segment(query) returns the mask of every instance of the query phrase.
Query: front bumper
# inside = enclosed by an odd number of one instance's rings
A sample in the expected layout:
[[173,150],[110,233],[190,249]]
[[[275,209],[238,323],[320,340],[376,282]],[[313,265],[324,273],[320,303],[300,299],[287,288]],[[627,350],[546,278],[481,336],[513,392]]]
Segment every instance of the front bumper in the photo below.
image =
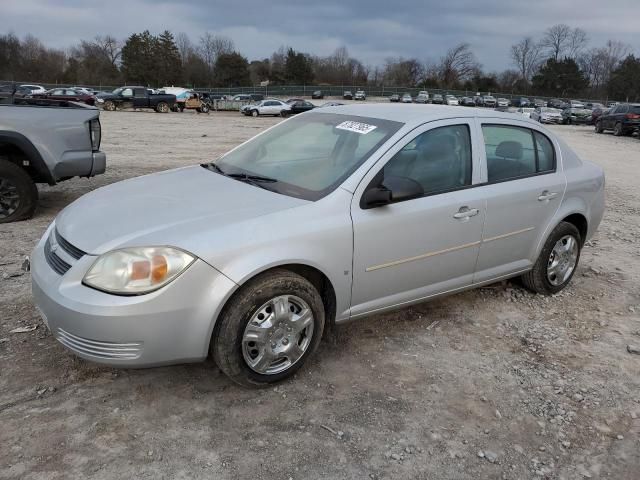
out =
[[96,362],[113,366],[130,367],[143,367],[203,360],[207,357],[209,343],[215,321],[223,304],[236,287],[233,282],[203,261],[197,260],[174,281],[157,291],[140,296],[117,296],[95,290],[82,284],[82,278],[97,257],[90,255],[83,256],[63,275],[56,273],[45,260],[44,243],[52,230],[51,226],[32,253],[31,260],[32,291],[35,305],[55,338],[78,356]]

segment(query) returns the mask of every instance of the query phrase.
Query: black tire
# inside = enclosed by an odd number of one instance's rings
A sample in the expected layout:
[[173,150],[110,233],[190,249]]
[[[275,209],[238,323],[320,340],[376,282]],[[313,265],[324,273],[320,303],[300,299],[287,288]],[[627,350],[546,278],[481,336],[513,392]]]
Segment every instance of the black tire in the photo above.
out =
[[599,134],[602,134],[604,131],[603,127],[602,129],[602,124],[600,121],[596,121],[595,126],[595,132]]
[[111,101],[112,100],[108,100],[104,102],[104,104],[103,109],[107,111],[114,111],[116,110],[116,106],[115,102]]
[[[249,282],[231,298],[223,310],[210,343],[210,353],[218,367],[234,382],[247,387],[259,387],[278,382],[293,375],[316,350],[321,340],[325,323],[325,314],[321,296],[313,285],[303,277],[288,270],[277,269],[259,276]],[[294,295],[305,301],[314,314],[314,326],[312,339],[303,355],[286,370],[275,374],[261,374],[254,371],[247,365],[242,352],[242,339],[247,324],[259,308],[271,299],[281,295]]]
[[[38,201],[38,191],[35,184],[27,172],[17,165],[6,160],[0,159],[0,224],[23,220],[31,218],[35,212]],[[17,206],[14,198],[17,193]]]
[[252,110],[251,111],[251,115],[254,117],[258,117],[260,115],[258,110],[254,109]]
[[625,133],[623,131],[622,124],[619,122],[615,124],[613,131],[614,136],[621,136]]
[[[547,239],[532,270],[524,274],[521,278],[525,287],[535,293],[546,295],[551,295],[560,291],[566,287],[571,280],[577,268],[579,262],[582,245],[582,240],[579,231],[573,224],[566,222],[562,222],[556,226]],[[549,280],[547,276],[547,269],[550,256],[555,244],[562,238],[568,235],[573,236],[577,242],[578,249],[576,261],[574,268],[569,277],[561,285],[553,285]]]
[[168,113],[170,110],[169,105],[165,102],[159,102],[156,106],[155,110],[159,113]]
[[208,104],[204,103],[203,103],[200,108],[200,112],[203,113],[208,113],[210,109]]
[[286,118],[288,116],[289,112],[287,110],[283,110],[280,112],[280,116],[283,118]]

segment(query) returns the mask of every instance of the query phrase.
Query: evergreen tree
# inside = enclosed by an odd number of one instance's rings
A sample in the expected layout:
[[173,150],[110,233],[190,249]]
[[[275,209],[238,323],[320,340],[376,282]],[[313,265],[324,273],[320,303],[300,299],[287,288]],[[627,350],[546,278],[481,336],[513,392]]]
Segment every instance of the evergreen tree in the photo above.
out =
[[574,59],[568,58],[560,61],[550,58],[540,69],[537,74],[533,77],[533,86],[536,91],[552,96],[559,96],[563,97],[580,95],[589,85],[588,80]]
[[249,65],[247,59],[237,52],[220,54],[215,63],[215,78],[217,86],[230,87],[247,86],[251,84],[250,79]]
[[629,55],[621,64],[618,68],[613,71],[608,84],[608,90],[609,94],[612,98],[634,102],[640,101],[640,58],[637,58],[633,55]]

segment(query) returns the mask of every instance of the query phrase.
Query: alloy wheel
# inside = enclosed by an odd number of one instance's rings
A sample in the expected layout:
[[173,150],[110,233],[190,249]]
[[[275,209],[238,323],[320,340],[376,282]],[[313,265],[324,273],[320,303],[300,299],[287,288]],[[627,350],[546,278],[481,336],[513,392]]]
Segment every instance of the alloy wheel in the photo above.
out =
[[20,199],[18,189],[16,185],[8,179],[4,178],[0,178],[0,218],[7,218],[17,211],[20,204]]

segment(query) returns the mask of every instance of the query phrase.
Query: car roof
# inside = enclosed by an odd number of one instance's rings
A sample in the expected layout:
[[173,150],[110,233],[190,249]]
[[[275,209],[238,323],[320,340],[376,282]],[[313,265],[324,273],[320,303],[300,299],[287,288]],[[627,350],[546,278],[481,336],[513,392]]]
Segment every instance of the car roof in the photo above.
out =
[[340,114],[354,116],[369,117],[405,123],[409,126],[413,125],[417,126],[426,122],[451,118],[495,118],[514,119],[513,114],[492,110],[479,110],[475,108],[457,106],[431,105],[425,107],[424,105],[396,105],[379,103],[375,104],[359,105],[353,104],[336,107],[329,107],[322,109],[323,112]]

